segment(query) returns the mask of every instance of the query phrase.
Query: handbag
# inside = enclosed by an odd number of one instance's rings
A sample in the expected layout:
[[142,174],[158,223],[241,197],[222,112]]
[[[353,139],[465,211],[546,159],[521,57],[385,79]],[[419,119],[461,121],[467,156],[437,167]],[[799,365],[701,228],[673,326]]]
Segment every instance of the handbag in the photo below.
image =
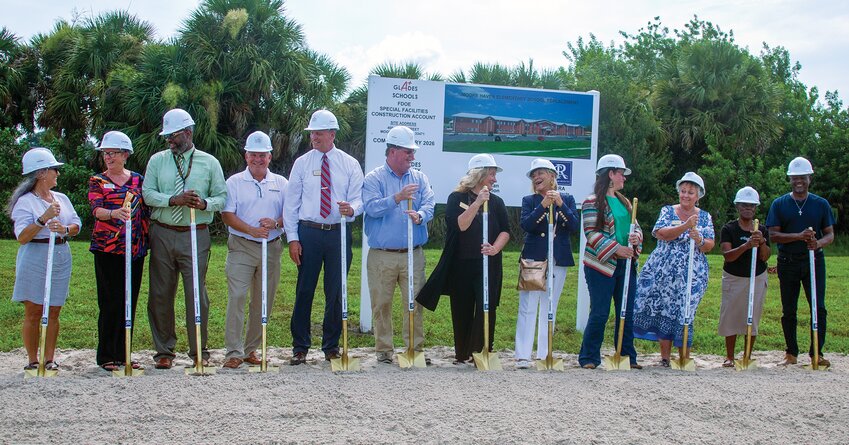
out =
[[527,291],[537,291],[546,290],[546,276],[548,264],[546,260],[538,261],[530,259],[526,259],[520,258],[519,264],[520,268],[517,289]]

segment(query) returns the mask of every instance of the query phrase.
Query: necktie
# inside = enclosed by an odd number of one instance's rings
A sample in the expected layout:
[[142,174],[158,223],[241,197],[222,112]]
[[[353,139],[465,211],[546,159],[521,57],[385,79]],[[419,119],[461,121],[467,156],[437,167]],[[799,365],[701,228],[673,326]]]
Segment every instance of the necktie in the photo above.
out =
[[325,153],[322,158],[321,171],[321,191],[320,214],[322,218],[326,218],[330,213],[331,184],[330,181],[330,172],[328,159]]
[[[183,193],[185,184],[183,176],[183,154],[179,154],[174,156],[174,159],[177,166],[178,173],[175,180],[175,188],[174,195]],[[171,214],[173,221],[179,223],[183,217],[182,206],[173,206],[171,209]]]

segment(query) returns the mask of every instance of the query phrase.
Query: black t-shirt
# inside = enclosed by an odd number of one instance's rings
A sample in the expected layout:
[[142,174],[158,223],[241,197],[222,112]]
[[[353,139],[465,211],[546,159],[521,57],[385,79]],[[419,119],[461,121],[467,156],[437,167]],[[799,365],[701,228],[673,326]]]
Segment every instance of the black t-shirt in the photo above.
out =
[[[481,258],[482,228],[482,206],[473,222],[465,231],[459,231],[457,258],[466,259]],[[490,244],[494,243],[500,233],[509,231],[507,212],[503,200],[491,192],[488,209],[488,236]],[[454,192],[449,195],[447,202],[446,219],[449,224],[457,225],[457,217],[466,210],[462,205],[468,206],[478,197],[472,192],[464,193]]]
[[[748,242],[752,232],[741,229],[738,220],[733,220],[724,225],[721,231],[721,236],[720,243],[731,242],[732,248],[736,248]],[[741,277],[750,277],[751,259],[752,250],[750,249],[745,252],[736,260],[732,262],[724,262],[723,270],[730,274]],[[767,269],[767,263],[758,259],[756,263],[756,276],[761,274]],[[765,226],[761,225],[758,230],[763,234],[765,241],[765,245],[769,246],[769,233]]]

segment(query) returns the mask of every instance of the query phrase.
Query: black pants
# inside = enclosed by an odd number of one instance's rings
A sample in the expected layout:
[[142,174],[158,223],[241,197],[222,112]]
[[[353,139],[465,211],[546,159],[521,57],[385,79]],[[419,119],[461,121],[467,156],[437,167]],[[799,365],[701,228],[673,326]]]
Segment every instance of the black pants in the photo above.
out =
[[[119,255],[100,252],[93,252],[97,289],[99,313],[98,320],[98,342],[96,360],[98,365],[115,361],[123,363],[125,359],[125,260],[123,255]],[[144,265],[144,257],[131,261],[131,300],[133,324],[135,320],[136,308]]]
[[[311,314],[314,297],[322,267],[324,271],[323,284],[325,303],[322,327],[322,349],[325,353],[338,352],[342,326],[341,282],[342,278],[341,263],[341,233],[339,228],[327,231],[302,225],[297,229],[302,249],[301,264],[298,269],[294,308],[290,324],[293,344],[293,353],[308,351],[311,345]],[[351,225],[346,225],[346,265],[349,272],[352,262],[352,236]]]
[[[454,272],[453,277],[463,277],[454,284],[454,293],[450,295],[451,311],[455,345],[455,359],[466,361],[472,353],[482,351],[484,342],[483,333],[483,305],[482,264],[480,259],[462,260],[457,259],[453,264],[460,272]],[[489,350],[492,350],[496,319],[496,307],[490,298],[489,313]],[[490,283],[490,293],[494,292]]]
[[[807,254],[795,255],[780,254],[777,261],[782,305],[782,316],[781,320],[786,344],[786,352],[798,357],[799,351],[797,340],[797,311],[800,286],[804,288],[809,310],[811,302],[810,269],[809,258]],[[818,342],[820,354],[822,354],[826,336],[827,314],[825,303],[825,262],[823,253],[820,251],[815,254],[815,270],[817,301],[818,335]],[[811,341],[809,348],[809,355],[813,357],[813,342]],[[811,329],[809,324],[807,329]]]

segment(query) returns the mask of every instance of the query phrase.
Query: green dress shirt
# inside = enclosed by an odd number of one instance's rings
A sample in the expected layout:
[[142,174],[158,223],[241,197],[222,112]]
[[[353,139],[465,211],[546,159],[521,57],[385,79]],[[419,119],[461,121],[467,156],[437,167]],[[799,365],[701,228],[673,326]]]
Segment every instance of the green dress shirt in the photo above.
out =
[[[183,154],[183,171],[188,173],[185,183],[185,190],[194,190],[206,203],[206,210],[195,210],[196,224],[210,224],[213,220],[214,212],[223,210],[227,196],[226,183],[222,169],[217,159],[209,154],[197,149],[193,146]],[[152,210],[151,219],[165,224],[177,226],[188,226],[190,222],[190,207],[182,207],[183,214],[180,222],[174,221],[168,200],[173,196],[183,192],[183,190],[176,190],[176,180],[178,173],[175,158],[167,148],[153,155],[148,162],[142,191],[145,202]],[[191,167],[189,171],[190,159]]]

